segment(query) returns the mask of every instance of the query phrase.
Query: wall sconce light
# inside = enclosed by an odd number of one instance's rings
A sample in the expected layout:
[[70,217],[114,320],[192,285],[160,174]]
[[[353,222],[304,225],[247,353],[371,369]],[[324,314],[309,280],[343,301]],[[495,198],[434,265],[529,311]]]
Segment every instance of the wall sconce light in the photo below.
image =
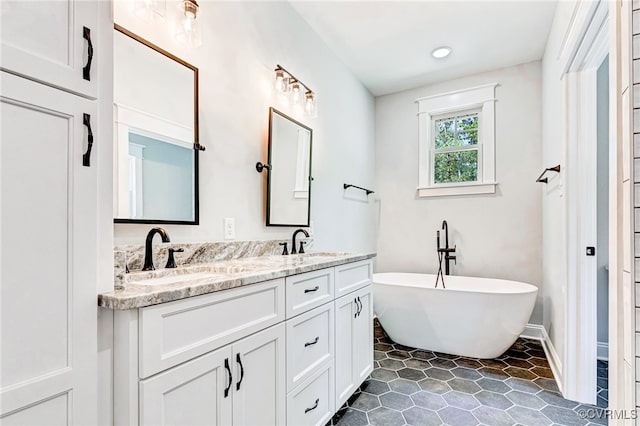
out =
[[197,14],[199,9],[199,6],[196,0],[182,0],[179,6],[184,15],[179,23],[175,37],[178,41],[187,45],[190,47],[198,47],[202,45],[202,39],[199,25],[196,21]]
[[295,109],[303,109],[306,116],[317,118],[317,102],[315,93],[307,86],[292,74],[285,69],[280,65],[276,65],[275,72],[274,86],[275,90],[278,95],[288,96],[289,104]]
[[166,6],[166,0],[134,0],[134,11],[137,16],[145,21],[149,21],[162,20],[165,18]]

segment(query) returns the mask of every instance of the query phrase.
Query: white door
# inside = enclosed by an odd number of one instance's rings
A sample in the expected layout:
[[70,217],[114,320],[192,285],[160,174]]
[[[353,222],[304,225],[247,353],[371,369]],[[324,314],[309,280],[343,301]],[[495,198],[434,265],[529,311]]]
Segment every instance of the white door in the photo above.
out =
[[356,306],[356,296],[352,293],[335,300],[335,365],[336,407],[341,407],[355,390],[354,355],[354,339],[355,337],[354,322],[357,311]]
[[281,425],[285,423],[286,412],[285,408],[286,398],[285,380],[286,376],[285,365],[285,325],[282,323],[233,344],[233,360],[235,365],[233,405],[233,426]]
[[373,317],[372,288],[370,285],[355,292],[356,302],[359,306],[354,319],[353,335],[353,359],[354,377],[355,385],[359,387],[373,370]]
[[96,98],[97,60],[100,52],[91,48],[98,33],[97,22],[97,11],[98,1],[88,0],[52,0],[42,1],[2,0],[0,4],[0,37],[1,43],[0,68],[27,77],[92,98]]
[[97,304],[96,300],[97,260],[96,241],[97,177],[94,157],[91,167],[82,167],[83,154],[87,148],[88,127],[83,124],[84,115],[88,113],[90,123],[95,124],[97,118],[95,102],[2,72],[0,76],[0,141],[0,301],[1,315],[0,416],[3,424],[96,424]]
[[157,426],[162,425],[174,425],[178,426],[187,425],[228,425],[232,424],[233,365],[231,345],[229,345],[163,372],[149,379],[140,382],[140,424]]

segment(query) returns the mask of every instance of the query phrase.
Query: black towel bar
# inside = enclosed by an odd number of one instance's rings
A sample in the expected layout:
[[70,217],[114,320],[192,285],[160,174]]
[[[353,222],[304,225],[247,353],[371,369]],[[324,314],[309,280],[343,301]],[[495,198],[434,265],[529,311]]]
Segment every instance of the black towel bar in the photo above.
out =
[[351,184],[344,183],[343,187],[344,187],[345,190],[350,187],[351,187],[365,191],[367,195],[374,193],[375,191],[361,187]]
[[561,165],[557,165],[557,166],[546,168],[536,180],[536,182],[544,183],[548,183],[548,179],[547,177],[543,177],[548,171],[552,171],[558,173],[559,173],[561,169]]

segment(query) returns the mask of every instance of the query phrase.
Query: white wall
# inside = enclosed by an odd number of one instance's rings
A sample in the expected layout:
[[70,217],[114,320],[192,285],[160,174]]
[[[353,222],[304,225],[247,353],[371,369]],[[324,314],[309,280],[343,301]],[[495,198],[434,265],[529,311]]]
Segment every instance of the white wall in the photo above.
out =
[[[534,182],[541,170],[541,62],[533,62],[376,98],[376,186],[381,200],[378,248],[377,271],[429,272],[437,273],[436,234],[444,218],[448,221],[450,232],[450,245],[457,245],[457,265],[452,267],[455,275],[478,276],[518,280],[540,286],[542,282],[541,223],[541,184]],[[420,199],[415,195],[418,182],[418,124],[416,98],[495,82],[499,83],[496,93],[496,179],[498,183],[496,194],[468,196],[456,196]],[[542,290],[530,322],[542,323]]]
[[[198,67],[200,72],[200,142],[208,149],[200,155],[200,226],[165,226],[173,241],[214,241],[223,239],[223,217],[235,217],[237,240],[285,238],[291,236],[291,228],[265,228],[265,177],[255,172],[255,162],[267,160],[268,108],[274,106],[285,113],[295,116],[288,106],[278,101],[272,93],[273,68],[279,63],[292,72],[318,94],[319,115],[317,119],[298,118],[313,129],[312,198],[312,220],[314,224],[314,250],[372,251],[375,247],[374,204],[360,194],[345,193],[342,187],[343,181],[370,188],[374,182],[374,99],[365,87],[353,76],[287,2],[223,2],[201,1],[197,20],[203,30],[203,46],[192,50],[181,46],[173,38],[171,27],[175,24],[175,2],[169,1],[166,9],[171,15],[164,22],[148,23],[137,18],[129,8],[132,2],[116,2],[114,12],[116,22]],[[150,225],[115,225],[115,244],[142,243]]]

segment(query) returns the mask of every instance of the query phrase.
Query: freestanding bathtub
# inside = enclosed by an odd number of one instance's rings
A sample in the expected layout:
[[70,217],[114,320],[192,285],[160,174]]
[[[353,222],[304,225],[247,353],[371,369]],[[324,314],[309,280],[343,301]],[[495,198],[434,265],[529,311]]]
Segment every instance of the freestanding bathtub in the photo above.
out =
[[445,276],[445,288],[440,284],[435,289],[436,275],[405,273],[378,273],[373,275],[374,309],[382,326],[392,340],[403,345],[444,353],[484,359],[496,358],[509,348],[523,331],[532,312],[536,299],[537,287],[521,282],[494,279],[453,276]]

